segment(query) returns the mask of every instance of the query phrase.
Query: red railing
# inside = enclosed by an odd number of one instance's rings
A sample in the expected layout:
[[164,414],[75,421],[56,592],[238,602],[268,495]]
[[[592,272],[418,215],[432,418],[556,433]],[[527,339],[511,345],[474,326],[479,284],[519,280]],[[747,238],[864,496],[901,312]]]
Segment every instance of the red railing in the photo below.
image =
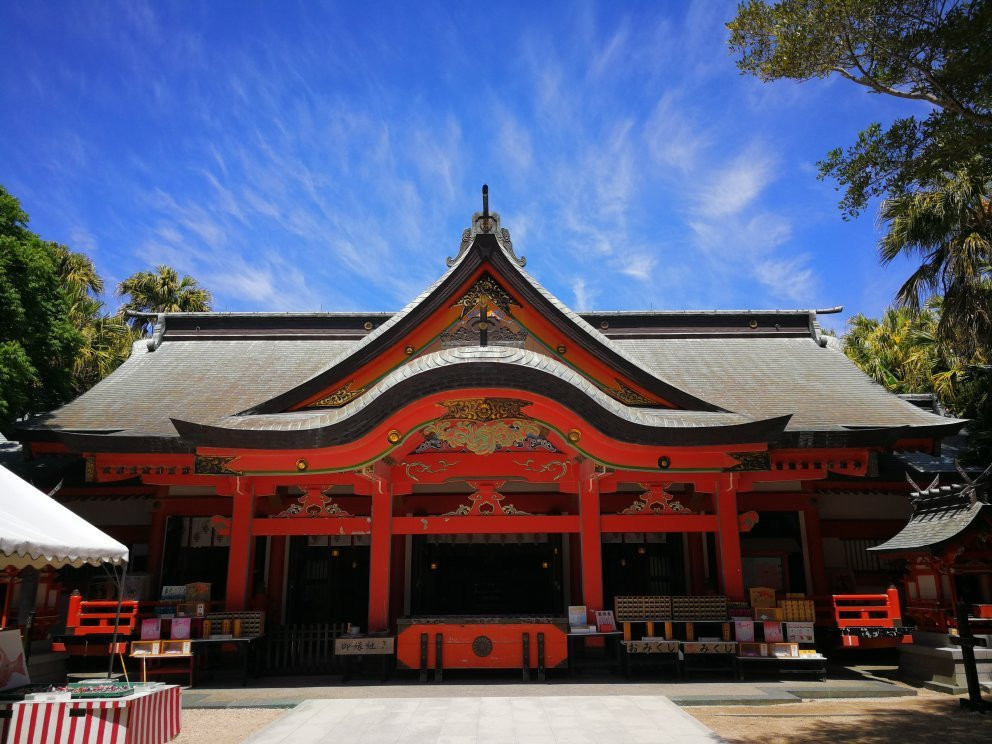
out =
[[838,628],[869,627],[877,627],[892,628],[902,625],[902,615],[899,601],[898,592],[895,588],[891,588],[884,594],[853,594],[833,596],[834,620]]

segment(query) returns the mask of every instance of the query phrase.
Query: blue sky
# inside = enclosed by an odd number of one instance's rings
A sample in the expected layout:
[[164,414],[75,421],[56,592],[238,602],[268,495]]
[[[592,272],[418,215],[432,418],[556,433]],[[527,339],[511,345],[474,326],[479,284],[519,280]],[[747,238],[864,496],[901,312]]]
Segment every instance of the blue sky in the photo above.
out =
[[830,148],[851,143],[865,124],[917,112],[916,104],[879,97],[841,80],[767,84],[739,75],[725,43],[734,3],[322,3],[252,2],[166,3],[62,2],[0,3],[0,183],[21,200],[35,232],[90,254],[110,286],[135,271],[163,262],[193,275],[215,293],[215,310],[397,310],[442,273],[488,182],[492,203],[535,277],[576,310],[822,307],[843,304],[846,312],[822,319],[839,330],[853,313],[880,314],[908,272],[906,264],[877,265],[875,207],[853,223],[841,220],[833,184],[816,181],[816,163]]

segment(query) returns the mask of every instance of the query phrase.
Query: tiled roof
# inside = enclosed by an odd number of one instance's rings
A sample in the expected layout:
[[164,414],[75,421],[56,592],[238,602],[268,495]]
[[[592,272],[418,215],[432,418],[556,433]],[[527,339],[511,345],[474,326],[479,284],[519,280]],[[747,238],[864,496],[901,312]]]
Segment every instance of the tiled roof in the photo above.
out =
[[[123,366],[84,395],[56,411],[21,425],[27,436],[44,436],[45,429],[175,439],[174,419],[204,426],[251,427],[265,415],[283,423],[282,413],[378,354],[377,344],[391,343],[443,299],[441,285],[454,284],[487,260],[518,286],[518,290],[603,362],[631,375],[631,379],[687,410],[657,414],[618,404],[566,367],[553,370],[563,380],[580,379],[568,389],[585,391],[602,412],[620,408],[619,416],[637,425],[692,428],[702,412],[725,413],[735,422],[768,420],[792,416],[786,432],[839,432],[910,427],[954,428],[956,422],[924,411],[896,397],[868,379],[846,357],[821,343],[814,311],[623,313],[575,314],[521,268],[495,236],[474,234],[472,244],[432,286],[392,317],[372,313],[246,314],[174,314],[158,325],[153,343],[139,342]],[[553,369],[551,357],[534,356],[525,365]],[[427,358],[415,358],[394,373],[402,378]],[[432,356],[431,363],[457,364],[458,354]],[[368,391],[350,405],[365,405],[375,398]],[[314,421],[339,414],[315,414]],[[230,417],[249,412],[239,420]]]
[[733,412],[760,417],[792,414],[789,430],[819,430],[840,427],[929,426],[949,423],[953,420],[930,414],[890,393],[865,375],[843,354],[821,346],[812,338],[709,338],[622,339],[614,342],[638,363],[655,371],[670,383]]
[[193,418],[199,420],[216,420],[243,410],[311,377],[347,352],[355,343],[346,341],[291,340],[212,340],[208,341],[168,341],[151,353],[144,341],[136,342],[129,359],[112,374],[82,396],[52,413],[26,421],[22,429],[54,429],[80,431],[125,431],[160,436],[176,436],[170,418]]
[[916,503],[915,511],[908,524],[889,541],[869,549],[880,553],[907,552],[934,549],[961,535],[973,524],[988,524],[992,517],[992,507],[989,503],[989,482],[940,486],[912,493],[909,498]]

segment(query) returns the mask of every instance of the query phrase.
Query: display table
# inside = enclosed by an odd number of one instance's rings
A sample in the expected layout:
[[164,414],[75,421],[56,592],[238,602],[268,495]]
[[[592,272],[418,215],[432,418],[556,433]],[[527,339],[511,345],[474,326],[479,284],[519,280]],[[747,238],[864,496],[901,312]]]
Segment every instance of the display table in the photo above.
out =
[[82,699],[67,701],[36,701],[0,702],[0,743],[5,744],[166,744],[180,733],[181,692],[179,686],[149,685],[123,697]]
[[568,656],[567,619],[547,616],[431,616],[403,618],[398,621],[397,664],[400,668],[419,669],[421,681],[426,681],[428,670],[433,668],[435,681],[441,681],[443,669],[521,669],[525,681],[530,679],[530,669],[536,669],[539,681],[545,680],[545,669],[566,666]]

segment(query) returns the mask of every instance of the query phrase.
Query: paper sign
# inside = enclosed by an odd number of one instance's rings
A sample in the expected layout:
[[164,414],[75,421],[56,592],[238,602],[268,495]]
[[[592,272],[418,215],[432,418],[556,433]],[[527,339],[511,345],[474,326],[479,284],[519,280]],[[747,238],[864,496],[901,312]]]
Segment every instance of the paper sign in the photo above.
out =
[[161,638],[161,619],[143,619],[141,626],[141,640],[157,640]]
[[774,621],[767,621],[763,623],[764,640],[769,643],[776,642],[781,642],[784,640],[782,628],[782,624]]
[[754,625],[752,621],[746,620],[737,620],[735,623],[735,639],[739,642],[754,642]]
[[190,638],[191,630],[191,619],[187,617],[185,618],[176,618],[171,621],[171,640],[185,640]]

